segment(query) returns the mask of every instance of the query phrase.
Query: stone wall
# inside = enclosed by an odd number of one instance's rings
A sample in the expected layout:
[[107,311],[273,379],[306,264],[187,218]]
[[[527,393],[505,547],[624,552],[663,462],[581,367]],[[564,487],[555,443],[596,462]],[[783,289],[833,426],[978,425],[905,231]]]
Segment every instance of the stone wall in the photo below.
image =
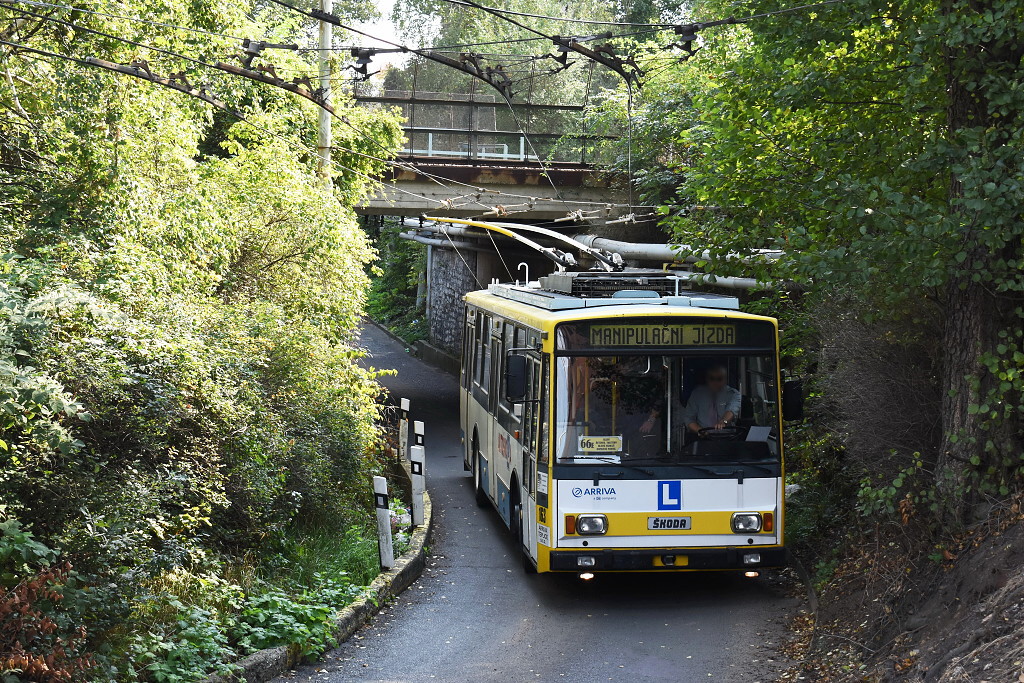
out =
[[457,356],[461,355],[464,304],[462,297],[467,293],[479,288],[473,273],[467,269],[467,262],[470,268],[477,269],[477,253],[465,250],[457,252],[452,249],[431,248],[428,301],[430,342],[441,349]]

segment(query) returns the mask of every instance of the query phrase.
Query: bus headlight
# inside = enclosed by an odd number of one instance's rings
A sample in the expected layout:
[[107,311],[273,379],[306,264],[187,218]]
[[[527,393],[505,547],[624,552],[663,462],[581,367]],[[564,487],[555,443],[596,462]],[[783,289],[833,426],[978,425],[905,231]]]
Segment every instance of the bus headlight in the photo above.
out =
[[732,530],[736,533],[755,533],[760,531],[762,527],[762,518],[760,513],[754,512],[746,512],[742,513],[733,513],[731,523]]
[[600,535],[607,533],[607,520],[604,514],[581,514],[576,517],[576,532],[581,535]]

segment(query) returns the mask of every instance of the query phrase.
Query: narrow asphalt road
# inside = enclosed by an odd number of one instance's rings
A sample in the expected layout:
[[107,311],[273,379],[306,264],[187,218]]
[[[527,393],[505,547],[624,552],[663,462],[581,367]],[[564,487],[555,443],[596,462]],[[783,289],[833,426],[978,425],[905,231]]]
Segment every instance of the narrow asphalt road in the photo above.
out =
[[475,507],[470,478],[463,470],[459,432],[457,381],[409,355],[404,348],[375,327],[367,325],[361,339],[371,356],[363,362],[379,369],[397,369],[398,375],[382,378],[393,404],[402,396],[411,400],[411,418],[425,421],[428,489],[434,501],[435,529],[427,572],[393,604],[386,607],[369,625],[317,663],[302,667],[277,680],[418,682],[619,681],[773,681],[786,665],[776,652],[780,641],[786,638],[786,621],[799,606],[791,579],[775,576],[750,579],[728,574],[614,575],[583,582],[573,576],[525,574],[511,540],[496,511]]

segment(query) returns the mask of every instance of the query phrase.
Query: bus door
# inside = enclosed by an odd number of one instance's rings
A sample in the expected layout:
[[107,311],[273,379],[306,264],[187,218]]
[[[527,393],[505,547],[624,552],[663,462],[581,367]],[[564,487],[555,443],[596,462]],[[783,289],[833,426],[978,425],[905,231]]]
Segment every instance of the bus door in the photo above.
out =
[[523,543],[527,553],[535,562],[538,558],[538,541],[543,540],[547,543],[550,539],[538,539],[538,524],[547,525],[548,485],[548,459],[544,453],[547,441],[542,435],[544,431],[546,403],[546,363],[540,358],[530,355],[528,363],[528,385],[526,402],[522,404],[523,444]]
[[535,559],[535,511],[536,489],[535,478],[537,460],[532,419],[533,408],[536,397],[536,379],[539,375],[537,359],[529,355],[527,369],[527,387],[526,402],[518,405],[517,410],[521,412],[523,432],[520,439],[522,447],[522,480],[521,485],[523,525],[522,532],[522,542],[528,554]]
[[471,471],[476,464],[472,462],[473,452],[471,441],[473,421],[470,411],[472,383],[473,379],[475,357],[476,311],[468,306],[465,312],[465,323],[463,331],[462,350],[462,364],[460,376],[460,427],[462,442],[464,446],[464,467],[465,471]]

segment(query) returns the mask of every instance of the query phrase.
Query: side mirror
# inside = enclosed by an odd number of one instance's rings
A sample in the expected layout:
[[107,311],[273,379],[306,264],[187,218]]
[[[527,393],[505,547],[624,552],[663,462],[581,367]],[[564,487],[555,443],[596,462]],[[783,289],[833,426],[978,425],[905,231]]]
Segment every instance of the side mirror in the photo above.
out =
[[782,402],[782,407],[783,419],[787,421],[804,419],[804,397],[803,380],[799,378],[785,379],[783,383]]
[[505,360],[505,398],[510,403],[520,403],[526,399],[527,387],[527,357],[513,353],[508,353]]

